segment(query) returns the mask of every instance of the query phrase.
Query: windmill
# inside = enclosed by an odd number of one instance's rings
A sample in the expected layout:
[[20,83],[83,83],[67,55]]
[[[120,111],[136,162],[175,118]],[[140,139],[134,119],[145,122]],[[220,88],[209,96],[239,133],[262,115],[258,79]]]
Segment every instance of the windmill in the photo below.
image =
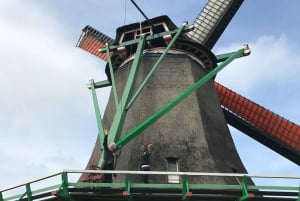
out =
[[[133,156],[120,158],[121,164],[129,160],[137,160],[136,154],[131,152],[138,152],[136,147],[129,149],[134,144],[154,139],[148,133],[140,135],[150,124],[146,119],[145,124],[139,124],[134,119],[144,118],[149,112],[141,109],[145,104],[146,100],[136,104],[138,108],[134,113],[127,112],[134,102],[126,99],[126,109],[120,112],[117,107],[122,107],[116,95],[127,90],[129,97],[133,90],[137,96],[142,92],[137,88],[124,87],[126,83],[121,81],[125,77],[117,73],[129,67],[122,64],[141,55],[136,53],[139,47],[138,39],[143,35],[147,38],[144,49],[153,49],[160,55],[165,53],[158,47],[168,48],[170,43],[174,40],[173,48],[192,53],[194,57],[201,58],[200,63],[205,67],[206,73],[214,70],[217,64],[226,61],[233,53],[215,56],[210,51],[219,38],[234,15],[242,4],[244,0],[210,0],[196,19],[192,27],[186,25],[179,29],[175,26],[167,16],[161,16],[150,20],[146,17],[146,21],[125,26],[118,28],[115,40],[89,26],[85,27],[77,46],[95,55],[108,62],[106,69],[108,79],[101,82],[90,81],[89,87],[92,91],[98,125],[100,142],[102,137],[101,132],[104,126],[110,128],[113,134],[111,139],[116,141],[120,148],[124,146],[122,155],[128,153]],[[219,83],[211,81],[217,91],[220,108],[215,108],[214,113],[219,114],[219,109],[223,112],[219,120],[221,126],[223,117],[229,124],[285,157],[299,165],[300,161],[300,127],[293,123],[223,86]],[[106,87],[112,85],[112,94],[102,122],[97,105],[96,88]],[[234,150],[225,157],[231,156],[234,164],[224,171],[244,172],[245,170]],[[101,145],[98,139],[88,165],[101,164]],[[215,159],[215,166],[222,166],[225,162],[217,156],[222,150],[211,154],[212,150],[203,150],[199,153],[203,158],[208,151]],[[195,96],[199,96],[197,104],[209,104],[201,101],[206,96],[213,96],[213,89],[207,89],[206,94],[199,95],[199,91]],[[210,139],[206,135],[205,140],[210,140],[208,147],[215,145],[218,139]],[[125,116],[137,124],[128,126]],[[155,93],[148,89],[144,98],[149,97]],[[155,132],[160,134],[168,132],[156,127]],[[177,156],[166,155],[164,158],[177,159]],[[232,150],[234,146],[229,138],[227,142]],[[211,116],[203,125],[209,127]],[[144,81],[137,78],[138,84],[143,85]],[[213,108],[209,108],[201,113],[207,113]],[[147,87],[151,88],[155,83],[151,82]],[[151,104],[159,100],[149,99]],[[128,165],[120,168],[133,168]],[[139,99],[134,95],[131,100]],[[165,168],[160,164],[156,164],[162,169]],[[114,72],[119,78],[115,80]],[[121,121],[124,127],[119,127]],[[221,133],[226,132],[223,127]],[[137,80],[132,79],[132,84]],[[162,31],[165,35],[159,35]],[[170,147],[165,150],[171,151]],[[132,145],[123,146],[129,143]],[[181,35],[176,35],[180,31]],[[202,88],[198,90],[206,91]],[[150,103],[145,105],[149,107]],[[180,110],[174,116],[178,115]],[[153,116],[147,119],[151,120]],[[217,105],[216,101],[213,106]],[[188,109],[184,107],[180,109]]]

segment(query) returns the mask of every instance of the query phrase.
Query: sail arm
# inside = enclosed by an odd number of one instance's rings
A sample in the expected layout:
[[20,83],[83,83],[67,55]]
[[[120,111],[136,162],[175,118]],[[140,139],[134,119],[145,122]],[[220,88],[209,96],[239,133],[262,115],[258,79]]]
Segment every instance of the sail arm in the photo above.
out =
[[300,126],[274,113],[263,107],[240,95],[227,88],[216,82],[215,81],[215,86],[218,92],[221,105],[223,109],[226,119],[229,124],[253,138],[268,147],[292,161],[299,165],[300,165]]

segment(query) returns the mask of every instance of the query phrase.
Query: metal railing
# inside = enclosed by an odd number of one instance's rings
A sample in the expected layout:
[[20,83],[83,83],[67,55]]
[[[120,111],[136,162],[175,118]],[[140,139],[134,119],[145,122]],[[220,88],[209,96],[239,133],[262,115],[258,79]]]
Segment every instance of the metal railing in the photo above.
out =
[[[113,193],[119,196],[121,201],[124,197],[131,198],[146,191],[151,192],[148,196],[156,196],[166,192],[169,196],[179,191],[183,201],[190,197],[199,196],[198,201],[205,195],[214,196],[217,198],[223,197],[219,195],[231,196],[233,200],[243,201],[249,198],[253,200],[258,196],[260,201],[265,197],[270,199],[270,197],[277,198],[281,198],[281,200],[295,200],[300,201],[299,193],[300,175],[295,176],[291,175],[265,175],[243,174],[217,173],[185,172],[170,172],[148,171],[114,171],[92,170],[64,170],[53,174],[0,190],[0,201],[19,200],[41,200],[45,199],[50,200],[58,197],[69,198],[80,196],[90,196],[95,193],[99,196],[99,200],[110,200],[106,197],[100,197],[106,193],[100,194],[98,189],[109,189]],[[177,175],[181,178],[179,184],[162,183],[158,184],[148,183],[133,183],[130,179],[131,175],[146,175]],[[224,177],[231,177],[240,178],[241,182],[239,185],[217,184],[216,183],[204,184],[199,183],[190,185],[188,178],[192,176]],[[118,183],[104,183],[82,182],[77,179],[82,175],[97,174],[106,174],[104,173],[116,174],[125,176],[124,182]],[[260,178],[267,182],[269,179],[284,179],[286,183],[298,183],[293,185],[269,185],[265,186],[249,185],[246,180]],[[79,177],[74,177],[75,174]]]

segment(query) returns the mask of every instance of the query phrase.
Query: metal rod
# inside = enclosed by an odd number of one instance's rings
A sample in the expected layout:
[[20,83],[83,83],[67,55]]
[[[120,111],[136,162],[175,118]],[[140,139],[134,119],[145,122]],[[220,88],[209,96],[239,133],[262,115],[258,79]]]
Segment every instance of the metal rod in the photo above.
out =
[[135,0],[131,0],[131,1],[134,5],[144,17],[151,25],[153,29],[154,25],[151,21],[139,7],[134,1]]

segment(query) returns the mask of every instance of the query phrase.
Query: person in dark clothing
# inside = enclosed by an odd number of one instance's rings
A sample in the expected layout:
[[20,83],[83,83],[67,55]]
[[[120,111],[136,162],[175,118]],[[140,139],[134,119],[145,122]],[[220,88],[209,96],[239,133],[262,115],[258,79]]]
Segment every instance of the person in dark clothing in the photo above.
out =
[[[151,154],[152,144],[147,144],[149,145],[142,145],[141,148],[142,154],[141,159],[140,170],[143,171],[150,171],[151,165],[150,167],[149,158]],[[149,183],[149,175],[143,175],[143,182],[145,183]]]
[[[114,142],[108,144],[107,142],[108,140],[108,130],[105,129],[104,132],[104,140],[103,144],[104,150],[104,164],[102,168],[102,170],[114,170],[114,164],[115,156],[114,152],[115,148],[115,143],[112,143]],[[103,183],[112,183],[112,174],[104,174]]]

